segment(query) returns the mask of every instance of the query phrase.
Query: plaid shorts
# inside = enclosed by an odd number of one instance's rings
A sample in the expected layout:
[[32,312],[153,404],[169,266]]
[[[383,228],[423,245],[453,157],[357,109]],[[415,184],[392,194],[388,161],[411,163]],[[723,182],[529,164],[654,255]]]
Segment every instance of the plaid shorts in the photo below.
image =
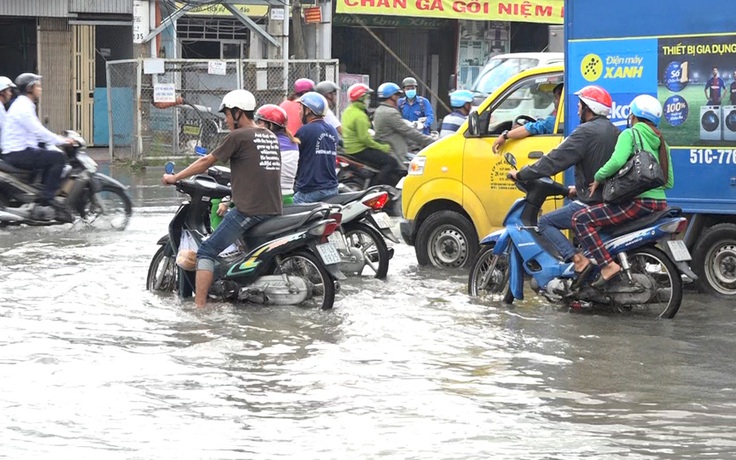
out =
[[577,212],[573,215],[572,222],[573,228],[580,241],[588,250],[600,266],[604,266],[614,261],[605,247],[598,234],[597,230],[602,227],[622,225],[624,223],[641,218],[655,212],[664,210],[667,206],[666,200],[644,199],[636,199],[628,204],[608,204],[604,203],[588,207]]

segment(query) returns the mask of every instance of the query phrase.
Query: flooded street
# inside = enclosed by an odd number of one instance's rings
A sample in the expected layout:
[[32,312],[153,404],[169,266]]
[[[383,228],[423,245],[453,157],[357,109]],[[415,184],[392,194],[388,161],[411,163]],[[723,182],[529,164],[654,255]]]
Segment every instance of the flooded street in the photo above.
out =
[[680,311],[673,320],[640,319],[620,314],[570,314],[533,297],[512,308],[474,303],[466,294],[467,273],[418,269],[412,247],[397,245],[387,281],[347,279],[331,311],[254,307],[238,309],[224,303],[205,311],[196,311],[192,302],[145,292],[146,270],[182,195],[158,185],[162,168],[151,168],[144,174],[113,170],[113,176],[132,187],[135,212],[126,232],[91,232],[75,226],[0,228],[0,458],[208,459],[281,458],[523,459],[622,458],[732,458],[736,449],[736,333],[736,302],[719,300],[687,291]]

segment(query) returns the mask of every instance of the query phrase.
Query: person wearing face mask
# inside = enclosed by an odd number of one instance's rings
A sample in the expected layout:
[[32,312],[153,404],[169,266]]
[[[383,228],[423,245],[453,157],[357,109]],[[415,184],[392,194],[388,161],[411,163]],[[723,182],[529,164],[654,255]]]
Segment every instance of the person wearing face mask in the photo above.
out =
[[335,83],[331,81],[322,81],[316,85],[314,91],[315,91],[323,95],[327,100],[329,105],[325,117],[325,121],[331,125],[337,130],[338,134],[342,135],[342,131],[341,124],[333,112],[336,108],[337,100],[337,93],[339,90],[339,86]]
[[[514,180],[527,181],[543,177],[549,177],[564,171],[573,165],[576,185],[570,188],[569,198],[574,200],[561,208],[542,215],[538,223],[538,230],[557,251],[561,260],[568,262],[575,256],[575,250],[571,242],[559,230],[572,228],[572,216],[578,211],[592,205],[602,203],[602,189],[597,189],[592,194],[587,186],[594,181],[596,172],[611,158],[620,132],[608,118],[612,107],[612,98],[606,90],[598,86],[589,85],[574,94],[578,97],[578,114],[581,122],[570,135],[556,148],[533,164],[526,166],[518,171],[512,169],[509,173]],[[578,280],[583,280],[588,273],[579,275]]]
[[215,261],[220,253],[236,241],[246,230],[271,217],[282,214],[282,202],[280,182],[281,168],[278,137],[267,129],[256,125],[254,118],[256,103],[254,95],[246,90],[232,90],[224,96],[219,111],[225,115],[225,120],[230,132],[221,144],[211,153],[202,157],[177,174],[164,174],[161,181],[165,185],[173,185],[178,181],[194,175],[204,173],[218,161],[230,164],[233,207],[226,213],[222,221],[208,238],[202,242],[196,254],[195,304],[200,308],[204,307],[214,278]]
[[303,126],[297,131],[296,136],[299,140],[299,157],[293,202],[297,204],[317,202],[338,194],[338,183],[336,169],[336,163],[338,135],[334,127],[324,120],[328,107],[328,102],[322,95],[316,92],[307,92],[299,100],[302,106],[301,119]]
[[379,141],[388,143],[391,147],[392,153],[395,161],[388,184],[394,186],[403,174],[399,174],[403,169],[403,165],[409,150],[408,140],[420,146],[424,147],[432,143],[434,139],[425,135],[409,126],[402,118],[397,106],[402,93],[397,83],[387,82],[379,86],[377,93],[380,103],[374,114],[375,137]]
[[403,118],[409,121],[413,122],[417,121],[421,118],[425,118],[423,133],[429,136],[431,125],[435,122],[433,109],[429,100],[421,96],[417,96],[417,80],[411,77],[407,77],[402,82],[402,87],[405,97],[398,99],[398,108],[401,113]]
[[395,161],[387,154],[391,148],[389,144],[376,141],[370,133],[371,122],[366,109],[369,104],[370,94],[374,91],[363,83],[358,83],[351,86],[348,90],[348,97],[352,103],[343,111],[342,121],[344,148],[345,154],[359,162],[375,168],[379,171],[373,181],[373,185],[382,184],[389,184],[393,171],[396,166]]

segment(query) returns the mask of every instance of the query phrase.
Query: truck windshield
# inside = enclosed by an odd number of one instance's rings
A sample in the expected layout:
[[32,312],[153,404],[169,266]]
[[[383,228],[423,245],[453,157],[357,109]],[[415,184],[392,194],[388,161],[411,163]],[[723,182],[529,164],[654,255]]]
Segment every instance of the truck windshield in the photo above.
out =
[[511,77],[523,71],[538,65],[539,60],[531,58],[492,58],[484,68],[484,72],[477,78],[472,87],[472,91],[486,95],[493,92]]

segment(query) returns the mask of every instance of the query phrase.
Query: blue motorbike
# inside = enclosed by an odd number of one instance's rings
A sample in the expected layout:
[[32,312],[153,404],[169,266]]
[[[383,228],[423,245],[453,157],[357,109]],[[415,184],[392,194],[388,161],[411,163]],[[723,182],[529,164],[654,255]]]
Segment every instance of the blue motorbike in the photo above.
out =
[[[524,275],[531,277],[531,288],[552,302],[576,309],[583,308],[602,307],[672,319],[680,307],[683,294],[682,274],[692,279],[698,279],[686,262],[692,259],[683,242],[675,237],[687,227],[687,220],[678,208],[668,208],[645,218],[612,228],[605,228],[600,231],[601,238],[612,257],[617,258],[623,272],[598,289],[586,282],[573,290],[575,274],[572,263],[562,261],[554,249],[538,231],[537,224],[542,205],[548,197],[566,197],[569,192],[567,187],[547,177],[524,182],[515,180],[516,187],[527,195],[511,205],[503,224],[504,228],[488,235],[481,242],[481,249],[474,260],[469,277],[469,295],[498,300],[510,305],[515,299],[524,300]],[[504,159],[516,170],[516,159],[508,152]]]

